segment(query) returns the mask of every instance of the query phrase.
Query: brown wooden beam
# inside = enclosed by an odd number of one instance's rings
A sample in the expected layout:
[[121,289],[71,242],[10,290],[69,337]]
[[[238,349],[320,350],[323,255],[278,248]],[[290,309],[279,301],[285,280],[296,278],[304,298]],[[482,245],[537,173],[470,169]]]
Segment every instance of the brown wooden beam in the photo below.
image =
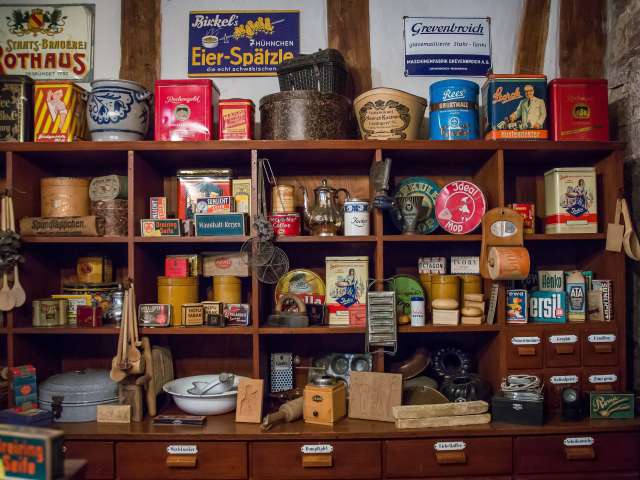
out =
[[372,85],[371,70],[371,60],[369,36],[369,0],[327,0],[328,33],[329,41],[329,47],[339,50],[345,58],[353,80],[354,94],[357,95],[370,89]]
[[121,0],[121,57],[120,78],[135,81],[142,84],[152,91],[155,80],[160,78],[161,52],[161,0]]
[[606,45],[606,0],[561,0],[561,6],[559,28],[560,33],[559,56],[560,76],[565,77],[579,77],[600,78],[604,77],[604,60]]
[[550,0],[526,0],[521,23],[518,45],[517,57],[515,67],[515,73],[532,74],[537,74],[542,73],[544,65],[544,61],[548,32],[550,8]]

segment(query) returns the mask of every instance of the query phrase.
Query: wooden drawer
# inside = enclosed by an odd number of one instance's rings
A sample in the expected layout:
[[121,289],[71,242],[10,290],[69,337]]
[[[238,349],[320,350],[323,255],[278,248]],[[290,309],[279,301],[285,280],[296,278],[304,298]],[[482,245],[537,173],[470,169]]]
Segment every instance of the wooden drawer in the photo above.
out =
[[[241,442],[121,442],[116,444],[116,466],[119,479],[143,479],[147,480],[166,479],[247,479],[246,443]],[[171,467],[167,466],[167,447],[171,445],[193,445],[197,447],[196,461],[195,466]]]
[[517,331],[520,329],[514,328],[512,333],[511,331],[505,336],[506,344],[505,348],[506,352],[507,364],[507,369],[531,369],[543,367],[543,338],[541,330],[534,330],[528,329],[521,331]]
[[607,329],[600,328],[596,329],[588,329],[584,331],[582,336],[583,362],[583,366],[609,366],[618,365],[619,359],[618,343],[619,339],[616,328],[609,328]]
[[[499,475],[511,473],[512,465],[512,442],[510,437],[506,438],[494,437],[496,438],[469,438],[464,440],[456,438],[427,440],[392,440],[384,442],[385,478],[409,478],[476,475]],[[464,444],[464,449],[454,451],[438,450],[453,442]]]
[[561,395],[564,388],[572,387],[578,390],[582,389],[582,373],[581,369],[562,368],[564,369],[546,369],[544,375],[544,392],[546,407],[552,409],[561,409]]
[[579,367],[581,364],[581,345],[580,332],[572,330],[555,329],[545,334],[545,344],[544,348],[545,364],[546,367]]
[[[381,447],[380,442],[372,441],[335,441],[319,442],[255,442],[250,445],[251,478],[280,480],[291,479],[368,479],[381,478]],[[332,467],[303,467],[301,447],[314,444],[329,445],[333,446]]]
[[[636,470],[640,465],[638,450],[640,446],[640,436],[636,434],[622,433],[613,433],[609,434],[537,436],[519,437],[515,439],[515,469],[517,473],[534,473],[539,474],[549,472],[569,473],[617,470]],[[567,439],[587,439],[592,438],[594,443],[590,446],[568,447],[564,445]]]
[[86,480],[101,479],[110,479],[114,478],[114,446],[113,442],[92,441],[64,441],[65,459],[82,459],[87,460]]
[[586,368],[583,370],[582,391],[621,391],[622,381],[620,377],[620,373],[618,369],[609,367],[599,368]]

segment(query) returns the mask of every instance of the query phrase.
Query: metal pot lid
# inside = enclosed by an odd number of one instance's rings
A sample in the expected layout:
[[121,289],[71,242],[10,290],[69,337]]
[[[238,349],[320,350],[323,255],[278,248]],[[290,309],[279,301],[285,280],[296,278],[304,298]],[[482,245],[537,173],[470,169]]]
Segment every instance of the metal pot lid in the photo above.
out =
[[85,369],[54,375],[39,385],[39,394],[41,401],[52,401],[54,396],[64,396],[63,403],[81,403],[98,402],[114,398],[118,396],[118,384],[111,380],[108,370]]
[[312,381],[314,385],[319,386],[332,386],[336,384],[337,383],[337,379],[335,377],[327,375],[323,375],[321,376],[315,377]]

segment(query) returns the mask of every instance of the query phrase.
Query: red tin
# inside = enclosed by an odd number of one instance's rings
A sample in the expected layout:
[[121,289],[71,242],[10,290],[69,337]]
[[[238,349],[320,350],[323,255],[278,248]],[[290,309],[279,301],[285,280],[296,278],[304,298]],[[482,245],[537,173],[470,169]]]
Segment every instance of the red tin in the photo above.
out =
[[248,140],[253,139],[254,131],[254,125],[255,107],[253,101],[249,99],[229,99],[225,100],[220,100],[218,117],[219,121],[219,133],[218,138],[221,140]]
[[77,305],[77,327],[102,327],[102,310],[99,306],[93,305]]
[[441,227],[446,231],[453,234],[466,234],[476,229],[480,224],[483,216],[486,210],[486,200],[484,195],[478,186],[470,182],[462,180],[458,180],[445,185],[438,194],[435,207],[436,213],[436,217]]
[[301,219],[299,213],[273,213],[269,218],[276,236],[299,236],[301,232]]
[[551,108],[551,139],[558,141],[587,140],[598,141],[609,141],[608,96],[607,79],[562,78],[552,80],[549,84],[549,92]]
[[195,79],[193,80],[157,80],[155,86],[155,140],[166,141],[199,141],[210,140],[214,138],[214,125],[216,120],[219,97],[219,92],[210,79]]
[[535,233],[535,205],[526,203],[514,203],[509,206],[513,211],[517,213],[523,217],[523,232],[531,234]]
[[165,257],[165,277],[178,278],[185,278],[189,276],[189,262],[188,258],[184,257]]

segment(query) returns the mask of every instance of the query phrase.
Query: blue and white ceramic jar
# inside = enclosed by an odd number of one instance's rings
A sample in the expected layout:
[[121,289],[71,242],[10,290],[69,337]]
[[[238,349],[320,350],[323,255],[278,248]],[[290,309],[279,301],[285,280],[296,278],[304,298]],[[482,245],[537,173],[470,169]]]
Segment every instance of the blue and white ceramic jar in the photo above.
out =
[[366,200],[362,200],[354,198],[345,199],[344,206],[344,236],[366,236],[370,234],[369,211],[369,204]]
[[479,138],[479,123],[478,100],[479,88],[477,84],[471,81],[459,79],[437,81],[430,86],[430,140],[467,140]]
[[87,121],[92,140],[97,141],[123,141],[142,140],[146,135],[149,125],[151,93],[138,83],[126,80],[97,80],[91,83],[92,90],[88,97],[87,108]]

